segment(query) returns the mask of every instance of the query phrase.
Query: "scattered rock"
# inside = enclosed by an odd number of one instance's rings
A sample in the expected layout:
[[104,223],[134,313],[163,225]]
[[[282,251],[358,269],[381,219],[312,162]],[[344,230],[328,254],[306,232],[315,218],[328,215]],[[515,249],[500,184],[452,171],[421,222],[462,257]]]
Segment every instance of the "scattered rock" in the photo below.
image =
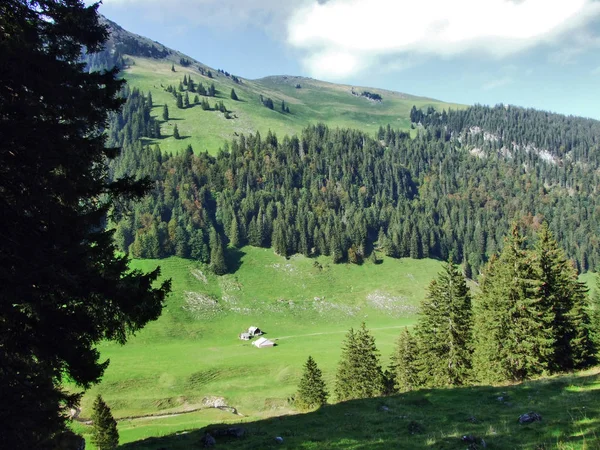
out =
[[540,414],[534,412],[530,412],[521,415],[518,420],[520,424],[531,423],[539,421],[542,421],[542,418]]
[[215,438],[208,433],[206,433],[201,440],[201,445],[202,443],[205,448],[212,447],[216,446],[216,442]]
[[282,437],[278,436],[276,437],[275,438],[275,442],[280,444],[283,443],[284,439]]
[[481,440],[481,444],[482,448],[487,448],[487,445],[484,439],[482,437]]
[[390,411],[389,410],[389,407],[384,405],[380,407],[380,410],[386,412]]
[[470,443],[474,443],[478,440],[475,436],[471,435],[463,435],[461,439],[463,442]]
[[474,424],[479,422],[478,421],[475,417],[471,415],[467,419],[468,423],[469,422]]
[[213,396],[209,396],[202,399],[202,403],[204,406],[216,408],[227,406],[227,404],[224,398],[223,397]]

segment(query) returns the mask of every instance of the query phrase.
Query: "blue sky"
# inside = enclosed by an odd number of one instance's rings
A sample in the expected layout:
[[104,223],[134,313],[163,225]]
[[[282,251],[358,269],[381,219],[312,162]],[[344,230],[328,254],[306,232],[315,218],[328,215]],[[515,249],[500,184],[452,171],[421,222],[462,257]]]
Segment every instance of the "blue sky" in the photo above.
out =
[[100,12],[130,31],[143,35],[180,51],[212,67],[223,69],[246,78],[258,78],[269,75],[304,75],[328,81],[387,89],[464,104],[488,104],[505,103],[600,119],[600,0],[372,0],[104,0]]

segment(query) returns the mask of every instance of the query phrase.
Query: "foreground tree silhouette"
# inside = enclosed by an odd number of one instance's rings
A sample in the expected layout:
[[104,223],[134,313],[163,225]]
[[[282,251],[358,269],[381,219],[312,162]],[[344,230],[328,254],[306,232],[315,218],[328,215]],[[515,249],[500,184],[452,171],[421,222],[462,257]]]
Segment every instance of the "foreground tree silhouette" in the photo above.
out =
[[116,80],[116,71],[86,73],[80,61],[83,46],[91,52],[99,49],[107,37],[106,29],[98,24],[97,5],[86,7],[81,0],[5,0],[0,3],[0,176],[0,282],[2,289],[0,306],[0,448],[53,448],[55,440],[66,427],[64,409],[75,404],[81,395],[64,392],[60,387],[67,378],[84,389],[100,379],[109,361],[101,361],[95,344],[105,339],[124,343],[128,336],[159,316],[169,283],[153,287],[159,275],[158,269],[148,274],[129,270],[127,256],[117,256],[111,231],[103,229],[115,198],[137,198],[146,192],[149,183],[123,179],[110,182],[105,162],[119,153],[114,149],[106,149],[104,131],[109,112],[118,110],[122,102],[116,97],[124,82]]
[[321,406],[325,404],[328,398],[328,394],[324,380],[322,378],[322,374],[316,363],[310,355],[304,367],[304,371],[298,387],[298,391],[296,397],[296,404],[300,409],[305,410]]
[[110,408],[105,403],[100,395],[98,395],[93,405],[93,410],[91,418],[92,422],[92,443],[100,450],[113,450],[117,448],[119,441],[119,437],[116,420],[112,416]]

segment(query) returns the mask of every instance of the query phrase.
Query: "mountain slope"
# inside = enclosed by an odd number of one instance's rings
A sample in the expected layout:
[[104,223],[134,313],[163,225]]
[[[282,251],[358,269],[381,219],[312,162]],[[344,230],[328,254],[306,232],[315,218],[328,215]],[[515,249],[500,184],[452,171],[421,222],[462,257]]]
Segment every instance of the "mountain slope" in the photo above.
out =
[[[276,76],[253,80],[249,80],[230,74],[225,70],[216,70],[178,52],[149,39],[130,33],[108,19],[103,19],[112,33],[104,54],[88,57],[94,60],[89,66],[98,69],[102,62],[121,64],[123,77],[127,79],[131,88],[138,88],[146,94],[151,91],[154,102],[153,114],[162,120],[162,108],[166,103],[171,119],[161,123],[161,132],[164,137],[158,141],[162,150],[177,152],[190,145],[196,150],[214,153],[235,135],[259,132],[265,136],[270,130],[280,136],[298,133],[309,124],[322,122],[331,127],[343,127],[354,128],[373,133],[381,126],[390,124],[393,128],[410,129],[409,113],[413,105],[425,109],[431,105],[438,110],[462,107],[431,99],[378,89],[335,84],[302,77],[288,76]],[[230,112],[230,120],[221,112],[202,110],[199,104],[183,109],[177,109],[176,98],[165,89],[171,85],[177,89],[184,76],[192,78],[196,84],[201,82],[206,89],[213,82],[217,92],[215,98],[205,97],[212,107],[220,100]],[[172,136],[175,123],[184,139],[177,141]],[[264,101],[272,99],[273,109],[266,108],[261,101],[261,96]],[[231,89],[236,91],[239,101],[231,100]],[[289,109],[289,113],[281,111],[282,100]],[[380,96],[382,101],[374,101],[368,97]],[[196,93],[189,92],[191,103]]]

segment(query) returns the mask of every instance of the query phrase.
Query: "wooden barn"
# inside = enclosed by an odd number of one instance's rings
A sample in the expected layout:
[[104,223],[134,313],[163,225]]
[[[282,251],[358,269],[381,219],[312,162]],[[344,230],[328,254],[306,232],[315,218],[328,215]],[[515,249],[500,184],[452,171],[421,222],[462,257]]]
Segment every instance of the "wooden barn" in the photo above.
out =
[[263,334],[263,330],[262,332],[258,327],[252,326],[248,328],[248,334],[252,337],[259,336]]

